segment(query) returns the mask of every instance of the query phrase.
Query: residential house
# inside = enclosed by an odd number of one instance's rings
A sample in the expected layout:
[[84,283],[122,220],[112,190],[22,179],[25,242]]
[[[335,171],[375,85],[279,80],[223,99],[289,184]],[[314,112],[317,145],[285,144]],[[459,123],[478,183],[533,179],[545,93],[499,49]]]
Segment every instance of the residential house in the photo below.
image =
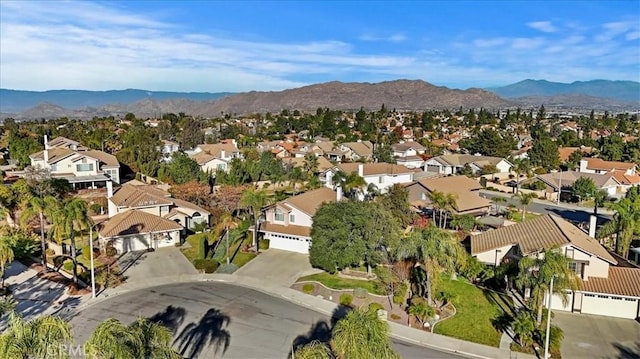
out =
[[228,172],[230,168],[230,163],[233,158],[242,158],[241,152],[238,148],[235,140],[213,144],[200,144],[194,149],[189,151],[185,151],[189,156],[192,159],[198,163],[203,171],[214,173],[218,170],[222,170]]
[[346,173],[356,173],[363,178],[367,186],[371,185],[375,186],[380,193],[385,193],[395,184],[403,184],[412,182],[413,178],[414,172],[406,167],[400,165],[381,162],[377,163],[343,163],[339,164],[332,169],[325,171],[324,176],[324,182],[327,187],[334,188],[333,177],[338,171]]
[[591,147],[583,146],[579,146],[581,147],[560,147],[558,148],[558,152],[560,160],[562,163],[566,163],[569,159],[573,153],[578,152],[582,155],[581,156],[587,155],[591,155],[593,153],[594,149]]
[[579,172],[586,173],[597,173],[599,174],[606,173],[618,170],[624,171],[624,174],[629,175],[635,175],[637,171],[637,166],[633,163],[610,161],[606,161],[599,158],[583,158],[580,162]]
[[166,140],[162,140],[162,145],[158,148],[162,155],[162,160],[167,162],[171,161],[172,156],[174,153],[179,151],[180,147],[180,146],[177,142]]
[[432,208],[432,203],[430,200],[430,194],[436,191],[446,194],[453,194],[455,197],[455,202],[453,206],[453,214],[459,215],[470,214],[477,217],[490,213],[492,202],[489,200],[479,196],[479,190],[483,188],[479,182],[465,176],[448,176],[446,177],[438,177],[424,178],[410,184],[406,185],[408,192],[408,199],[413,208],[418,212],[422,212],[428,208]]
[[355,142],[348,142],[344,143],[339,146],[339,150],[345,152],[346,159],[352,161],[370,161],[373,156],[373,144],[369,141],[359,141]]
[[144,212],[159,217],[171,220],[181,225],[184,230],[195,230],[200,225],[208,226],[210,223],[210,213],[203,208],[189,202],[174,198],[167,192],[150,185],[140,185],[140,186],[125,184],[118,189],[111,195],[108,196],[108,212],[110,220],[120,214],[129,211],[134,210]]
[[103,249],[110,243],[120,253],[168,247],[180,243],[180,234],[183,227],[179,224],[172,220],[154,215],[141,210],[132,209],[118,214],[106,221],[98,225],[98,241]]
[[581,288],[574,292],[568,292],[569,298],[567,305],[555,294],[552,299],[552,308],[558,310],[633,319],[640,317],[640,269],[625,262],[620,262],[613,256],[596,240],[567,221],[557,216],[548,214],[513,225],[471,236],[465,240],[468,251],[481,262],[493,266],[497,266],[504,262],[516,262],[524,256],[541,256],[544,250],[554,249],[560,251],[570,259],[570,268],[582,279]]
[[102,151],[89,149],[81,145],[77,142],[63,137],[58,137],[50,141],[47,140],[46,134],[44,138],[45,149],[30,155],[31,165],[37,167],[48,169],[53,177],[65,179],[69,182],[74,190],[90,188],[105,188],[108,182],[120,183],[120,165],[115,156],[106,153]]
[[408,168],[422,168],[424,165],[424,160],[422,156],[425,151],[425,147],[420,144],[420,143],[412,141],[407,141],[392,145],[391,148],[397,164],[402,165]]
[[480,156],[473,155],[454,154],[450,155],[445,155],[434,157],[425,161],[424,168],[425,172],[433,172],[445,175],[458,174],[468,165],[471,169],[472,173],[476,174],[480,174],[485,166],[495,166],[498,171],[494,173],[509,173],[513,165],[505,159],[500,157]]
[[271,248],[301,253],[308,254],[311,242],[311,238],[310,234],[313,220],[312,219],[318,209],[324,203],[332,203],[341,200],[341,189],[336,192],[326,187],[322,187],[284,200],[267,207],[262,210],[264,220],[259,227],[259,233],[263,234],[264,238],[269,240],[269,247]]
[[[326,171],[335,167],[331,162],[324,157],[320,156],[316,156],[317,162],[317,167],[316,174],[322,173]],[[305,164],[305,157],[291,157],[289,158],[285,158],[282,160],[284,164],[290,166],[303,168]]]
[[546,185],[546,193],[558,192],[558,190],[561,186],[562,192],[571,192],[571,188],[578,179],[582,177],[591,179],[598,189],[605,190],[610,198],[611,197],[617,196],[624,192],[619,181],[611,174],[582,173],[575,171],[564,171],[560,172],[554,172],[536,176],[536,179],[542,182]]

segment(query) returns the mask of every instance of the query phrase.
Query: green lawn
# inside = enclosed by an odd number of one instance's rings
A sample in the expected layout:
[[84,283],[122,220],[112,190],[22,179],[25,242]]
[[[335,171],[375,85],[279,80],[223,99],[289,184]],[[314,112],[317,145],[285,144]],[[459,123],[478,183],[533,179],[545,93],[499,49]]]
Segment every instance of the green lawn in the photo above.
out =
[[201,238],[206,236],[206,233],[200,233],[191,235],[186,238],[185,242],[191,246],[188,248],[182,248],[180,249],[183,254],[189,261],[193,263],[195,259],[198,259],[200,242]]
[[437,290],[453,294],[453,302],[457,312],[454,316],[437,324],[435,328],[435,333],[473,342],[498,347],[502,334],[493,325],[492,321],[504,313],[511,314],[510,307],[512,303],[509,297],[500,295],[490,291],[484,290],[461,280],[443,280]]
[[[519,223],[520,222],[522,222],[522,212],[518,211],[514,211],[513,213],[512,220]],[[537,218],[540,215],[533,213],[527,212],[525,218],[525,220],[528,220]]]
[[351,279],[338,277],[336,274],[322,273],[311,275],[299,278],[297,282],[306,281],[317,281],[330,288],[335,289],[345,289],[362,288],[366,289],[369,293],[383,295],[377,287],[377,281],[368,281]]
[[[92,268],[91,267],[91,264],[90,257],[86,258],[80,253],[88,253],[89,249],[89,245],[79,248],[77,259],[78,262],[88,269]],[[103,263],[101,259],[94,257],[94,264],[96,269],[101,267],[105,265],[105,263]]]
[[242,241],[238,241],[236,245],[231,246],[231,253],[235,253],[230,261],[234,264],[239,268],[246,264],[251,260],[256,257],[256,253],[244,253],[238,248],[243,245],[247,245],[252,243],[252,239],[249,235]]

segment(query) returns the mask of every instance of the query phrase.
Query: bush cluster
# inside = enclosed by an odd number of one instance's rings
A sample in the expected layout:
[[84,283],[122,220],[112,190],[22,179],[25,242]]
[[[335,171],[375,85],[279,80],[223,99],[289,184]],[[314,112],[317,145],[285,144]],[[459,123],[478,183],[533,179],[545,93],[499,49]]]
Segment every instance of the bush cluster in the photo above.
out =
[[353,296],[349,294],[343,293],[345,294],[341,294],[339,298],[339,303],[344,306],[351,306],[351,305],[353,301]]
[[216,260],[212,259],[195,259],[194,264],[195,268],[199,270],[204,271],[204,273],[214,273],[218,267],[220,265],[219,264]]

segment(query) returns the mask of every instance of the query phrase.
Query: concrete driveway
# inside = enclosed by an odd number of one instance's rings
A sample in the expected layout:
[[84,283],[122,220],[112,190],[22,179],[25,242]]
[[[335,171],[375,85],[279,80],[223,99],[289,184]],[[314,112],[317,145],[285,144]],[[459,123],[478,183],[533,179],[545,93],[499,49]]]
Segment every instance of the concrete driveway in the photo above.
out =
[[564,339],[561,350],[563,359],[580,358],[608,358],[613,359],[640,358],[640,323],[633,320],[580,314],[565,313],[556,311],[552,323],[558,325],[564,332]]
[[118,265],[127,278],[127,283],[134,283],[147,280],[150,278],[156,278],[185,275],[191,275],[199,273],[180,251],[178,247],[160,248],[151,252],[134,251],[125,253],[118,261]]
[[234,275],[243,276],[247,276],[256,279],[263,279],[276,286],[281,286],[288,287],[292,284],[301,276],[317,273],[322,271],[312,268],[310,264],[308,256],[309,255],[286,251],[273,249],[268,249],[260,254],[255,258],[235,272]]

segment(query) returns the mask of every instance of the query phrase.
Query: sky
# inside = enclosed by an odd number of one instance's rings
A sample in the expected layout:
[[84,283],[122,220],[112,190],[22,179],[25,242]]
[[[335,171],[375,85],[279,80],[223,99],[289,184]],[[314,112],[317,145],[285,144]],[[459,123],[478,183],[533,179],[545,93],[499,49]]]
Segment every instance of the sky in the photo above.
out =
[[459,88],[503,86],[526,79],[542,79],[564,83],[597,79],[640,81],[640,1],[399,1],[126,1],[95,2],[87,1],[28,1],[0,0],[0,88],[41,91],[55,89],[103,90],[135,88],[156,91],[213,92],[274,91],[328,81],[375,82],[399,79],[422,79],[435,85]]

